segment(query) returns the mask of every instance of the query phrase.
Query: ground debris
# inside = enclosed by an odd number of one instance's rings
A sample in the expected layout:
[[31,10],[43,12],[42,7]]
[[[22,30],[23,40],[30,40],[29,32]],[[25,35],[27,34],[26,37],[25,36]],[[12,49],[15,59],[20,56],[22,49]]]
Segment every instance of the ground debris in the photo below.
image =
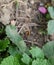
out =
[[[48,2],[50,2],[50,0],[16,0],[18,1],[12,0],[0,0],[0,22],[1,22],[5,25],[12,23],[10,24],[16,25],[17,29],[18,29],[18,33],[22,36],[25,41],[25,42],[29,43],[29,41],[32,45],[33,43],[39,46],[43,46],[41,45],[45,44],[46,40],[47,42],[48,36],[49,35],[43,34],[39,34],[40,32],[39,33],[39,28],[41,28],[45,30],[46,30],[46,26],[47,28],[46,23],[45,17],[38,11],[38,8],[41,2],[45,4]],[[14,21],[15,21],[15,23],[11,22]],[[28,36],[27,34],[28,32]]]

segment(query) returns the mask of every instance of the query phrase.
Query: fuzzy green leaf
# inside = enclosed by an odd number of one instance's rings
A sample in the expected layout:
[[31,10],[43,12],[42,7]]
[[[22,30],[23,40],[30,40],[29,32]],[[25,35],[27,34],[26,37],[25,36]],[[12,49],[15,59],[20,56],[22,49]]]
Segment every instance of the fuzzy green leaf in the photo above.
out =
[[9,45],[8,53],[12,55],[14,55],[18,53],[20,51],[18,51],[17,47],[16,47],[12,45],[13,46]]
[[44,59],[38,59],[38,58],[35,60],[33,60],[32,65],[48,65],[48,63],[46,59],[42,60]]
[[51,34],[49,35],[54,34],[54,20],[50,20],[48,23],[48,29],[47,27],[48,34]]
[[32,59],[25,53],[24,52],[23,56],[22,60],[21,58],[22,62],[23,62],[28,65],[30,64],[28,63],[30,63]]
[[54,7],[50,6],[49,8],[48,6],[48,11],[52,19],[54,19]]
[[51,58],[54,57],[54,41],[49,41],[51,42],[48,42],[43,46],[43,50],[45,55],[47,58]]
[[6,31],[7,37],[9,37],[12,42],[16,45],[17,45],[17,46],[21,52],[25,52],[26,50],[26,45],[22,38],[17,32],[17,31],[16,27],[12,25],[8,25],[7,27],[6,25]]
[[30,51],[30,53],[31,53],[33,58],[44,58],[44,55],[43,50],[37,47],[32,47]]

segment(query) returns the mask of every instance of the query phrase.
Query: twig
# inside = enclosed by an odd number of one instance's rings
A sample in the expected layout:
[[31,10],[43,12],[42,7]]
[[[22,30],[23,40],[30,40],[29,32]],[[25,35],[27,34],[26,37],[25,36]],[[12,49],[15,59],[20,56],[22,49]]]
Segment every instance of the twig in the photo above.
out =
[[3,7],[9,6],[14,2],[16,1],[13,1],[8,4],[2,4],[0,7],[2,7],[5,6]]
[[41,46],[39,43],[31,41],[25,40],[23,41],[26,42],[33,44],[40,46]]
[[26,24],[27,23],[23,24],[23,25],[20,29],[18,33],[19,35],[21,32],[24,28],[24,27],[29,31],[30,30],[29,27],[32,26],[37,26],[37,24],[33,23],[28,23]]
[[18,33],[19,35],[20,33],[25,26],[24,24],[20,29]]

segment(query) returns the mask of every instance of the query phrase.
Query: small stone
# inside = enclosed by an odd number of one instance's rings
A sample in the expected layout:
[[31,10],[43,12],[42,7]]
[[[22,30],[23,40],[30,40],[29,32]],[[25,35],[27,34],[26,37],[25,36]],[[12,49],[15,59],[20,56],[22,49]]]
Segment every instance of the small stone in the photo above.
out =
[[39,7],[38,9],[42,14],[46,14],[47,10],[45,7]]
[[32,0],[31,3],[32,4],[34,4],[34,1]]
[[16,21],[12,20],[11,23],[11,25],[14,25],[15,27]]
[[44,6],[44,4],[42,3],[40,3],[40,6]]

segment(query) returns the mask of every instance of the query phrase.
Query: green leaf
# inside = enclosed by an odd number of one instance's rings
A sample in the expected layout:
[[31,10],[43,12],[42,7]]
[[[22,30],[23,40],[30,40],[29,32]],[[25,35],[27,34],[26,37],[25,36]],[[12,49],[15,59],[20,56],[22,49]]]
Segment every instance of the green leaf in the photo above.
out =
[[54,20],[50,20],[48,23],[48,28],[47,29],[49,35],[50,33],[50,35],[54,33]]
[[4,58],[0,57],[0,65],[1,63],[3,59]]
[[11,43],[10,42],[8,39],[3,39],[5,40],[0,40],[0,51],[2,51],[7,50],[5,49],[9,46],[7,45]]
[[15,1],[16,7],[17,9],[19,5],[19,4],[17,0]]
[[46,13],[46,19],[47,21],[51,19],[49,12],[47,15]]
[[8,57],[3,59],[3,60],[0,65],[20,65],[16,57],[12,56],[10,56]]
[[53,65],[54,65],[54,57],[53,57],[49,59],[50,64]]
[[8,50],[9,54],[14,55],[18,53],[19,52],[17,48],[18,47],[16,47],[12,45],[13,46],[9,45],[9,49]]
[[43,51],[45,55],[47,58],[51,58],[54,57],[54,41],[49,41],[51,42],[47,42],[43,47]]
[[4,31],[4,28],[3,25],[1,29],[0,27],[0,33],[1,35]]
[[22,61],[23,62],[28,65],[29,65],[29,64],[32,60],[25,52],[23,55],[23,58],[21,59]]
[[21,52],[25,52],[26,50],[26,45],[22,38],[17,32],[17,31],[16,27],[12,25],[8,25],[7,27],[6,25],[6,33],[7,35],[14,44],[17,45],[17,46]]
[[49,6],[51,7],[48,7],[48,12],[49,12],[52,19],[54,19],[54,7],[53,6]]
[[32,65],[48,65],[48,63],[46,59],[42,60],[44,59],[38,59],[38,58],[35,60],[33,60]]
[[30,51],[30,53],[31,53],[33,58],[44,58],[44,55],[43,50],[37,47],[32,47]]
[[21,57],[22,59],[22,54],[17,53],[16,55],[15,53],[15,56],[18,60],[20,64],[21,65],[26,65],[26,64],[22,62]]

